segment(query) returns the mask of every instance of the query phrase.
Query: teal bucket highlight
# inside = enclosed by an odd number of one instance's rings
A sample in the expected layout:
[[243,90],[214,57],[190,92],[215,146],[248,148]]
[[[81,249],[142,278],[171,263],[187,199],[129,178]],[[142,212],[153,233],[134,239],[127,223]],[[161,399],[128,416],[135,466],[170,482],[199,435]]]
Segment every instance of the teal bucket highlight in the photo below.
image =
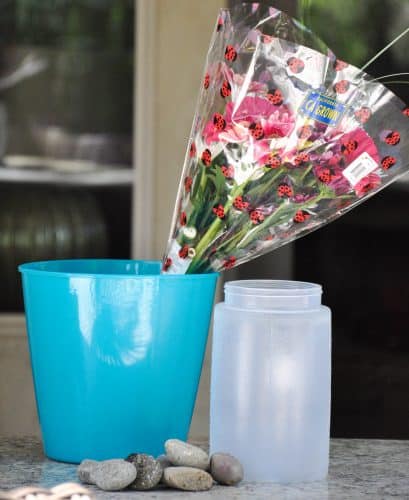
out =
[[87,457],[99,460],[126,456],[134,451],[156,455],[162,454],[165,440],[171,438],[187,439],[201,372],[218,274],[195,275],[160,275],[160,262],[121,260],[65,260],[28,263],[19,266],[22,277],[28,336],[37,407],[46,455],[53,459],[76,463]]

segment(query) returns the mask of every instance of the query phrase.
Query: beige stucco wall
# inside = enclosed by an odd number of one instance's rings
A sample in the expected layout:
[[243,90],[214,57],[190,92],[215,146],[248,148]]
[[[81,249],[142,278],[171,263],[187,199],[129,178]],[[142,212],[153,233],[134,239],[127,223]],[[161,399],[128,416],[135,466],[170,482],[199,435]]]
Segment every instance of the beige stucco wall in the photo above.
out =
[[157,50],[156,75],[157,89],[155,106],[156,114],[156,140],[157,148],[155,152],[155,186],[157,209],[155,215],[154,245],[156,257],[161,257],[165,247],[178,184],[191,126],[206,55],[210,39],[217,17],[218,10],[223,4],[223,0],[157,0]]

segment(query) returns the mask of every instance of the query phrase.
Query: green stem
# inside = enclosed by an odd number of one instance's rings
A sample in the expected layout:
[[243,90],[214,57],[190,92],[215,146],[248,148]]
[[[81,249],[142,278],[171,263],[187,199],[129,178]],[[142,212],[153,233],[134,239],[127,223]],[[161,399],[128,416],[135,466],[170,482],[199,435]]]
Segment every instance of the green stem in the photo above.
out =
[[[196,254],[194,258],[190,264],[186,272],[189,273],[193,273],[197,267],[203,255],[220,230],[223,224],[223,220],[217,217],[210,226],[206,232],[200,240],[195,248]],[[231,207],[234,200],[237,196],[241,195],[245,186],[245,183],[239,186],[238,186],[232,191],[230,200],[226,204],[224,207],[225,215],[226,217],[228,211]]]
[[[279,220],[281,216],[281,212],[282,212],[284,208],[289,208],[289,205],[286,203],[282,203],[278,208],[259,225],[252,230],[247,235],[240,243],[237,247],[241,249],[246,246],[253,241],[258,234],[265,231],[267,226],[268,227]],[[293,208],[290,209],[293,210]]]
[[[248,231],[248,223],[245,223],[240,231],[234,235],[230,238],[226,240],[219,246],[218,245],[217,251],[219,252],[225,248],[230,249],[228,248],[235,248],[238,243]],[[229,249],[226,254],[230,253]]]
[[[269,227],[278,222],[282,217],[294,212],[307,208],[312,205],[316,204],[320,201],[325,198],[325,194],[322,193],[315,198],[301,205],[291,205],[284,203],[277,208],[277,210],[264,220],[263,223],[258,226],[251,232],[249,232],[247,236],[237,247],[241,249],[245,247],[254,240],[257,235],[263,232]],[[288,213],[284,212],[284,214],[281,213],[285,207]]]
[[[223,224],[223,220],[216,218],[202,237],[195,248],[196,254],[185,273],[192,273],[196,272],[200,265],[200,261],[213,240],[215,239]],[[235,198],[242,195],[246,187],[252,181],[251,176],[248,180],[235,187],[230,194],[230,198],[224,207],[224,212],[226,216],[232,205]],[[276,174],[272,176],[272,178],[268,180],[268,185],[272,184],[284,171],[284,167],[278,168]],[[251,190],[247,195],[251,196]]]
[[302,182],[308,174],[312,169],[313,168],[312,163],[305,171],[302,175],[300,179]]

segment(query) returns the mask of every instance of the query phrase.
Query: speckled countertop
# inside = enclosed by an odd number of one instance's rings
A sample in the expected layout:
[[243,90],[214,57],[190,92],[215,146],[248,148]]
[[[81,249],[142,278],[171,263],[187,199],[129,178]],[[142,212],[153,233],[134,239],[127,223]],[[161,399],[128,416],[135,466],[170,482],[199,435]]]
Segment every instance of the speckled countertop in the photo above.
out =
[[[146,492],[119,492],[110,493],[93,490],[94,498],[107,500],[150,499],[232,499],[305,500],[340,499],[351,500],[363,498],[372,499],[386,499],[390,498],[409,499],[409,441],[359,440],[336,440],[331,442],[331,463],[328,481],[294,485],[287,485],[244,483],[238,487],[214,487],[211,491],[199,493],[179,492],[175,490],[169,490]],[[63,482],[77,481],[76,466],[52,461],[45,458],[38,440],[30,438],[20,438],[16,439],[0,438],[0,489],[9,489],[25,485],[38,485],[49,488]]]

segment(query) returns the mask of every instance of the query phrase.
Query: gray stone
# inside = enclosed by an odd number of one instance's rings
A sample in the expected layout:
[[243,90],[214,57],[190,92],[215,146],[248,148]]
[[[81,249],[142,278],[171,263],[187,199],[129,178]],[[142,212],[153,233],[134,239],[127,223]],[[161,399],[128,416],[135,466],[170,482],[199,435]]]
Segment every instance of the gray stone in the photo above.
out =
[[137,490],[148,490],[154,488],[160,481],[162,477],[163,471],[162,467],[159,461],[152,456],[145,454],[131,454],[125,459],[133,465],[137,471],[136,478],[129,486],[130,489]]
[[80,464],[77,469],[77,473],[79,478],[82,483],[89,484],[94,484],[91,480],[91,475],[93,471],[99,464],[99,462],[95,460],[88,459],[84,459]]
[[168,467],[170,467],[173,465],[170,461],[168,457],[166,455],[162,454],[163,455],[158,456],[156,460],[159,462],[163,470]]
[[177,439],[169,439],[165,443],[166,454],[169,460],[173,465],[180,466],[192,467],[205,470],[208,469],[210,460],[208,455],[205,451],[198,447]]
[[213,478],[219,483],[223,485],[235,485],[242,481],[244,473],[242,464],[232,455],[224,453],[216,453],[211,456],[210,467],[210,472]]
[[94,469],[90,475],[90,480],[99,488],[106,491],[116,491],[124,489],[136,479],[137,473],[136,468],[130,463],[122,459],[112,459],[99,462],[99,465]]
[[188,491],[202,491],[209,490],[213,484],[213,479],[210,474],[200,469],[189,467],[179,466],[181,467],[169,467],[164,470],[163,477],[163,483],[172,488]]

